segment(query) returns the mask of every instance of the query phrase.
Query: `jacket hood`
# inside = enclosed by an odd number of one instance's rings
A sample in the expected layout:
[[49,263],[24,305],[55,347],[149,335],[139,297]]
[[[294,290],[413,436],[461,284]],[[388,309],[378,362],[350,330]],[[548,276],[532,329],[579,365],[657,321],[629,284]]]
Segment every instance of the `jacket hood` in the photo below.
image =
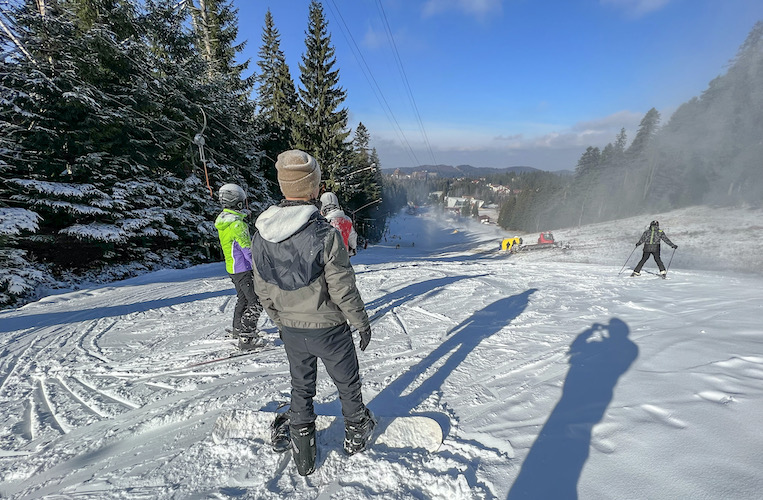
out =
[[263,239],[273,243],[278,243],[287,239],[299,231],[310,221],[312,217],[319,210],[313,205],[299,205],[285,207],[271,206],[260,215],[255,222],[255,226]]
[[231,224],[237,221],[242,220],[246,217],[247,214],[229,209],[224,209],[218,216],[215,221],[215,226],[218,230],[222,230]]
[[345,217],[346,215],[343,210],[337,207],[329,207],[329,210],[324,213],[323,214],[326,219],[331,220],[342,217]]

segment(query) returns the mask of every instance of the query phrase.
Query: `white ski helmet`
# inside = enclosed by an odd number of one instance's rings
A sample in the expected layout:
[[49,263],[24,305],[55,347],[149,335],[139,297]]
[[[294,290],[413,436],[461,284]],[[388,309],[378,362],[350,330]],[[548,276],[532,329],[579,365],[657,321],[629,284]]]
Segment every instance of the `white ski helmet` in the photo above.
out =
[[321,195],[320,199],[321,205],[321,212],[324,216],[330,211],[339,208],[339,202],[337,196],[332,192],[326,192]]
[[229,183],[222,186],[219,190],[219,200],[223,208],[234,209],[243,209],[247,198],[245,191],[238,185],[233,183]]

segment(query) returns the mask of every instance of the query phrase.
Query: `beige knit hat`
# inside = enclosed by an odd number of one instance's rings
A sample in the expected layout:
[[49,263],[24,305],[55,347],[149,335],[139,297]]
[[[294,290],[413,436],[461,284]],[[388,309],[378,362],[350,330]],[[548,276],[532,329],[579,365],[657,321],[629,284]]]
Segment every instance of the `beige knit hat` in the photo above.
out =
[[279,154],[276,162],[277,176],[281,190],[285,197],[290,198],[310,198],[315,190],[320,185],[321,179],[321,172],[316,159],[304,152],[299,150],[289,150]]

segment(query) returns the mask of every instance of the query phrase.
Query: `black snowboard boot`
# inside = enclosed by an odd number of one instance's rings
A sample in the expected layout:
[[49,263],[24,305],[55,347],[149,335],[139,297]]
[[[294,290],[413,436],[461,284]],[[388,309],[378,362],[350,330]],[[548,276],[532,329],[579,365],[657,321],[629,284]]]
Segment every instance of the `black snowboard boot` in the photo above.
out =
[[372,412],[366,408],[357,418],[345,419],[345,437],[343,445],[344,452],[348,455],[352,455],[365,450],[372,437],[374,429],[376,425],[376,419]]
[[317,451],[316,442],[316,433],[314,423],[310,423],[297,426],[290,426],[292,453],[299,475],[304,476],[312,474],[315,470],[315,464]]
[[248,351],[256,349],[264,345],[266,341],[255,332],[251,333],[246,333],[242,332],[239,337],[238,348],[242,351]]
[[284,452],[288,450],[291,442],[289,428],[289,413],[285,412],[277,415],[271,425],[271,443],[273,451],[280,453]]

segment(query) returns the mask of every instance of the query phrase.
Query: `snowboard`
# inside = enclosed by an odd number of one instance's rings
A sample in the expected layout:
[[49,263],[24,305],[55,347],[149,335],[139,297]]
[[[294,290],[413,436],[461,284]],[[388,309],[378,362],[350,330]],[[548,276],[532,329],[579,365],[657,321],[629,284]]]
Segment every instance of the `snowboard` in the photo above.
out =
[[[443,442],[442,428],[433,418],[422,416],[377,416],[377,425],[368,448],[383,447],[390,449],[421,449],[431,452],[437,451]],[[271,425],[277,415],[275,412],[263,410],[248,410],[238,409],[218,417],[215,423],[212,436],[214,441],[219,443],[227,439],[245,439],[259,441],[270,444],[271,436]],[[315,422],[318,443],[325,447],[341,449],[344,436],[344,425],[342,417],[323,415],[318,415]]]

